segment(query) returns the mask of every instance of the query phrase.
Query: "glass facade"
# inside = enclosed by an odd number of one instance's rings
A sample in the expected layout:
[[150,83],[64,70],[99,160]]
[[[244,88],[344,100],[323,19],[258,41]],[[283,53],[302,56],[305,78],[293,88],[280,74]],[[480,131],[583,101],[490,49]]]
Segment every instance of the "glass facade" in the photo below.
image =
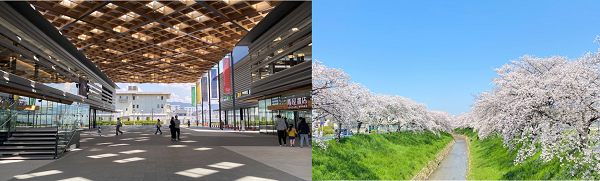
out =
[[[224,111],[226,116],[225,124],[232,126],[240,126],[241,129],[248,130],[261,131],[259,133],[276,134],[275,122],[277,114],[283,116],[281,117],[287,119],[288,123],[294,125],[295,128],[300,121],[299,118],[301,117],[306,119],[307,124],[312,125],[311,121],[312,119],[312,113],[311,109],[280,110],[269,110],[268,107],[274,105],[287,104],[287,100],[293,98],[306,97],[309,101],[311,97],[311,90],[304,90],[278,96],[260,100],[258,102],[258,106],[254,107],[237,109],[235,112],[235,119],[234,118],[232,110]],[[233,120],[235,120],[234,124]]]
[[[0,36],[0,41],[5,41],[13,44],[20,50],[30,55],[34,55],[34,59],[32,60],[12,50],[2,46],[0,46],[0,60],[1,70],[38,82],[43,83],[56,83],[60,84],[65,83],[70,83],[75,82],[69,78],[57,73],[57,71],[60,71],[71,77],[79,77],[63,69],[59,66],[55,66],[47,67],[41,64],[52,65],[52,63],[42,56],[36,55],[24,47],[13,41],[1,35]],[[68,89],[58,89],[62,90],[67,91],[71,93]],[[53,87],[55,86],[49,85]]]
[[[18,113],[11,124],[13,124],[17,127],[32,127],[36,128],[51,127],[87,128],[90,126],[90,109],[89,105],[76,103],[68,104],[60,103],[51,101],[4,93],[0,92],[0,98],[4,102],[17,101],[17,111]],[[13,99],[16,97],[18,98],[17,100]]]
[[[94,127],[94,120],[97,120],[104,115],[109,115],[112,113],[99,111],[99,114],[87,104],[81,104],[76,102],[68,104],[42,99],[5,93],[0,91],[0,98],[4,101],[18,101],[17,115],[12,123],[17,127],[55,127],[69,129],[90,128]],[[11,73],[36,82],[42,83],[47,86],[79,96],[79,90],[75,82],[72,78],[77,78],[85,75],[74,74],[56,65],[49,61],[48,57],[37,55],[26,48],[0,34],[0,41],[12,43],[18,49],[12,50],[0,45],[0,60],[1,70]],[[34,59],[26,58],[17,51],[21,51],[33,55]],[[95,97],[93,93],[89,95],[101,101],[102,97]],[[64,73],[66,76],[56,73],[60,71]],[[89,80],[91,84],[102,86]],[[106,119],[110,119],[110,116],[105,116]],[[33,110],[29,110],[32,106]],[[46,66],[51,65],[51,67]]]
[[297,65],[308,61],[312,61],[312,46],[309,44],[293,52],[288,55],[284,56],[278,60],[273,61],[253,71],[252,72],[252,81],[254,82],[265,78],[269,76],[277,73]]

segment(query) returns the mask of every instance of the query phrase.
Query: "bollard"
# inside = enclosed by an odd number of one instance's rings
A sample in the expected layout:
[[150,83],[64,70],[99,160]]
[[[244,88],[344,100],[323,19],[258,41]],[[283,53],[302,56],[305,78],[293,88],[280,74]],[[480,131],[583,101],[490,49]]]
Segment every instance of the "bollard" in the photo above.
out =
[[255,127],[253,127],[252,130],[255,131]]

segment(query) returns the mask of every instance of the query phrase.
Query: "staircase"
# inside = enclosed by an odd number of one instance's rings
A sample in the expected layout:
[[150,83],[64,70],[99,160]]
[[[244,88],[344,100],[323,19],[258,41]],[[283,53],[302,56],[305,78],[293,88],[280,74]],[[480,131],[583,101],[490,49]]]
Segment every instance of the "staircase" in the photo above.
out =
[[54,159],[56,156],[56,141],[57,128],[17,128],[13,134],[9,137],[7,141],[0,145],[0,160],[9,159],[17,159],[21,160],[26,159],[33,159],[37,160],[44,159]]

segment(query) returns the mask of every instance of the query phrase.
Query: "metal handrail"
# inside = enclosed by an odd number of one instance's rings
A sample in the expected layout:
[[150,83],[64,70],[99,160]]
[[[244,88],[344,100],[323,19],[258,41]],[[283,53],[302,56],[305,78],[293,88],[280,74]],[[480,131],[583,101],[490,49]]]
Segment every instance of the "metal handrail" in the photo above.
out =
[[17,112],[11,116],[6,122],[1,125],[0,124],[0,128],[4,126],[6,123],[10,122],[13,117],[18,114],[20,113]]
[[[73,133],[68,140],[68,141],[65,146],[62,150],[59,156],[58,151],[58,143],[59,139],[58,135],[59,131],[58,130],[59,128],[57,127],[56,141],[55,146],[55,159],[57,159],[61,157],[64,154],[72,140],[75,135],[76,129],[74,132],[74,126],[73,127],[71,131]],[[74,125],[81,121],[77,120]]]
[[[11,134],[11,125],[9,124],[7,133],[6,134],[4,138],[3,142],[6,142],[11,135],[10,132]],[[18,112],[17,112],[11,116],[6,122],[1,125],[0,124],[0,128],[7,124],[8,123],[10,123],[13,117],[17,115],[18,114],[20,113]]]
[[59,135],[58,137],[59,131],[58,132],[59,128],[57,125],[57,131],[55,135],[55,155],[54,159],[56,159],[58,156],[58,145]]

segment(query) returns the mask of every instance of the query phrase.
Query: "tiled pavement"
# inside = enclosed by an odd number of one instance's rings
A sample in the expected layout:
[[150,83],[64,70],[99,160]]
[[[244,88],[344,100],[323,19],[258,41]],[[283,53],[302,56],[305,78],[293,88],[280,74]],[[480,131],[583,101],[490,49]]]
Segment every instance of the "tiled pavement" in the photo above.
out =
[[[170,141],[170,134],[166,128],[161,135],[154,135],[154,126],[125,126],[123,135],[115,136],[114,127],[102,127],[103,137],[98,136],[95,130],[86,131],[82,133],[80,150],[67,152],[62,158],[50,162],[25,160],[21,162],[0,164],[0,180],[92,180],[96,181],[105,180],[158,180],[295,180],[311,180],[311,149],[295,147],[278,147],[277,136],[261,134],[254,132],[241,132],[203,128],[181,128],[181,141]],[[11,169],[16,171],[6,173]],[[298,140],[295,146],[299,146]]]

